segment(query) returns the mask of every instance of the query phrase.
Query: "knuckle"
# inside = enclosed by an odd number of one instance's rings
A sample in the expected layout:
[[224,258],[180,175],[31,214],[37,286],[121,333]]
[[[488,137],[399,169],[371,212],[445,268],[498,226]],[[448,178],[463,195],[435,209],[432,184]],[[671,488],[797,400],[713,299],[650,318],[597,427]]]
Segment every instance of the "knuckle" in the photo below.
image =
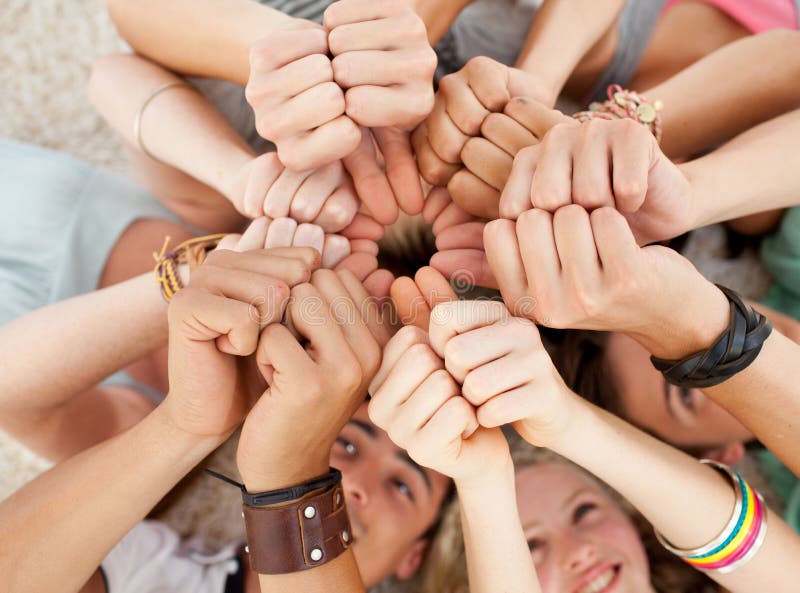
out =
[[438,366],[439,361],[438,357],[427,343],[416,343],[409,347],[407,351],[407,356],[414,362],[416,367],[421,368],[434,366]]
[[453,121],[460,130],[465,133],[473,136],[478,134],[485,118],[490,112],[484,109],[471,109],[467,111],[460,111],[457,113],[452,113],[448,112]]
[[444,355],[448,368],[460,371],[466,371],[466,353],[465,349],[462,345],[460,340],[451,339],[445,344],[444,351]]
[[380,390],[377,395],[372,397],[369,401],[367,409],[368,416],[373,423],[377,426],[384,429],[387,427],[389,415],[383,404],[383,398],[380,397]]
[[310,277],[310,269],[305,263],[299,260],[290,260],[287,264],[286,282],[292,286],[309,281]]
[[495,63],[494,61],[486,56],[476,56],[469,59],[465,65],[466,71],[471,74],[481,69],[493,66]]
[[470,372],[466,376],[462,384],[462,392],[468,400],[474,403],[479,398],[480,394],[484,393],[488,387],[485,380],[480,373]]
[[349,40],[348,37],[349,37],[347,27],[339,26],[330,31],[327,39],[329,51],[335,56],[336,56],[342,53],[346,47]]
[[353,86],[354,82],[353,73],[353,60],[349,53],[345,53],[335,57],[331,62],[332,76],[338,85],[345,87]]

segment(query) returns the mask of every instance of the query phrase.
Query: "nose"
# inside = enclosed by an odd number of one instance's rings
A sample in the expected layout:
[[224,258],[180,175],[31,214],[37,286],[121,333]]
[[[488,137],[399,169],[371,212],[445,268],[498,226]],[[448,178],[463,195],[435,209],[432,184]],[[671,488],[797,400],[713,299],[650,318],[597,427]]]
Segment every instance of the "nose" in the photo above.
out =
[[343,471],[342,476],[342,485],[348,506],[362,508],[368,506],[373,490],[372,483],[373,481],[371,477],[372,473],[368,463],[362,462],[352,464]]
[[568,534],[563,534],[559,542],[561,565],[567,570],[574,573],[580,573],[590,568],[596,563],[598,558],[596,546],[590,541],[578,535]]

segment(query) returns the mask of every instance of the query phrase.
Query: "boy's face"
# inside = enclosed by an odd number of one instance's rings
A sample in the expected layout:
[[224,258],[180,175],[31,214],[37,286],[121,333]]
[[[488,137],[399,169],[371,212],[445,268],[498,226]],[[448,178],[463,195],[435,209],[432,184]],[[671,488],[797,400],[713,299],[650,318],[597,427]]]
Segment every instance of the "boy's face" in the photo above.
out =
[[353,549],[365,587],[371,587],[392,574],[401,579],[413,577],[421,562],[428,542],[420,537],[437,521],[442,504],[451,486],[450,479],[427,468],[423,468],[410,459],[406,453],[392,442],[386,433],[370,422],[367,412],[367,405],[363,404],[341,432],[331,453],[330,465],[341,470],[343,475],[343,486],[355,542]]
[[736,418],[697,389],[686,390],[667,383],[650,362],[648,352],[634,340],[622,334],[614,333],[609,338],[606,354],[622,402],[622,417],[680,448],[716,448],[739,442],[752,440],[753,436]]

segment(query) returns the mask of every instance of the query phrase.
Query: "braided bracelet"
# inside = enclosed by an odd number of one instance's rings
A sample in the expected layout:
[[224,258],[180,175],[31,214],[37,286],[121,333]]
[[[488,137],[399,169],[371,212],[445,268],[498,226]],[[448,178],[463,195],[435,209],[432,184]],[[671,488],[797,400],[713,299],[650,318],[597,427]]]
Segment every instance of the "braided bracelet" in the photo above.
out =
[[650,102],[644,96],[632,91],[624,89],[619,85],[615,84],[607,88],[608,100],[601,103],[595,102],[591,103],[588,110],[576,113],[572,116],[582,123],[594,119],[614,120],[619,119],[632,119],[646,126],[660,143],[662,135],[661,118],[659,112],[664,108],[661,101]]
[[668,550],[693,567],[705,571],[714,571],[720,574],[727,574],[739,568],[752,559],[760,548],[766,536],[767,526],[767,509],[760,494],[756,491],[735,471],[722,464],[709,460],[703,460],[702,463],[708,464],[729,477],[736,492],[736,500],[732,514],[725,528],[712,542],[701,547],[689,550],[675,548],[656,530],[656,538]]
[[169,303],[177,291],[184,287],[178,270],[179,264],[188,264],[190,272],[202,264],[205,259],[207,252],[215,248],[226,234],[214,234],[190,239],[178,245],[174,251],[168,253],[166,250],[171,238],[167,236],[159,253],[152,253],[156,263],[154,270],[155,281],[159,284],[163,298]]
[[737,293],[725,287],[717,285],[730,302],[730,320],[728,328],[724,331],[711,347],[702,352],[694,354],[681,360],[667,360],[652,356],[651,361],[656,369],[660,371],[668,382],[680,387],[693,388],[710,387],[721,383],[748,367],[757,357],[765,341],[771,333],[772,325],[764,316],[745,303]]

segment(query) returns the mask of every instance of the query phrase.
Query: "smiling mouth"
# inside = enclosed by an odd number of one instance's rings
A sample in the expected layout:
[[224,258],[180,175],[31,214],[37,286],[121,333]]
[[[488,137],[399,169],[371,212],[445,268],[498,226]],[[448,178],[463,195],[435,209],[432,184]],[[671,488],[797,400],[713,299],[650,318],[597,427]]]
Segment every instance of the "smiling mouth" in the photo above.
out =
[[588,583],[576,591],[576,593],[605,593],[615,586],[619,579],[620,565],[615,565],[613,566],[609,566],[607,570],[604,571],[595,577]]

